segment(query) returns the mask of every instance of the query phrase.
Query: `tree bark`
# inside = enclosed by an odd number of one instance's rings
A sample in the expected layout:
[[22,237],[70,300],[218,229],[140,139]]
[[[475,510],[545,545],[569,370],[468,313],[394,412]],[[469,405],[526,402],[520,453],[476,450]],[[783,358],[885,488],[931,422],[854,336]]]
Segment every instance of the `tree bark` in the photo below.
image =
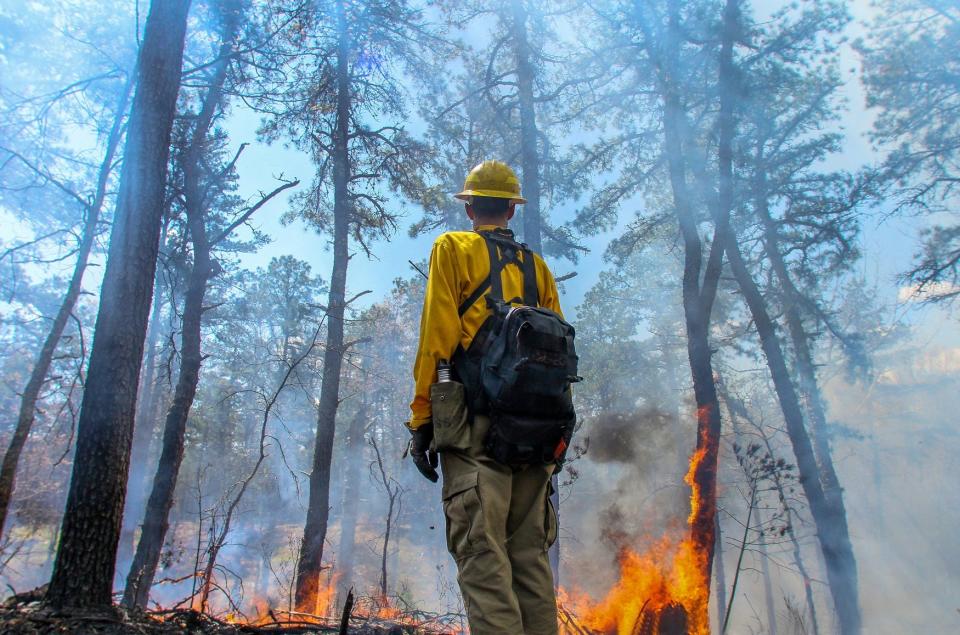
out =
[[[535,253],[542,254],[540,158],[533,83],[536,77],[536,71],[532,58],[527,21],[528,14],[524,0],[513,0],[513,27],[516,46],[518,99],[521,132],[520,141],[521,149],[522,193],[527,202],[523,205],[522,212],[523,240]],[[560,585],[560,560],[561,538],[558,531],[557,538],[549,550],[549,558],[556,590]],[[560,519],[559,478],[556,474],[551,477],[552,492],[551,499],[559,524]]]
[[334,228],[333,261],[327,311],[327,336],[324,354],[321,393],[318,407],[317,430],[310,482],[309,500],[302,545],[297,567],[295,602],[299,610],[309,612],[315,600],[320,581],[324,545],[329,522],[330,471],[339,398],[342,362],[344,351],[344,324],[346,280],[349,257],[348,248],[351,206],[348,190],[351,170],[349,152],[349,138],[351,107],[349,63],[351,51],[350,36],[344,0],[339,0],[336,5],[338,33],[336,126],[333,151],[334,193]]
[[716,515],[716,548],[714,560],[715,572],[716,604],[717,621],[720,626],[725,623],[725,613],[727,609],[725,570],[723,559],[723,534],[719,514]]
[[43,344],[21,398],[17,422],[11,439],[0,466],[0,534],[2,534],[14,488],[19,459],[35,419],[36,405],[57,347],[82,290],[82,281],[98,231],[98,226],[113,165],[114,157],[122,135],[122,126],[126,113],[133,82],[132,78],[126,81],[116,107],[114,120],[108,136],[103,159],[98,172],[97,186],[92,200],[85,210],[86,217],[77,255],[77,259],[68,288]]
[[151,4],[137,67],[138,78],[127,136],[118,199],[95,330],[89,369],[79,418],[75,458],[57,555],[46,600],[54,607],[109,607],[129,464],[134,411],[157,256],[171,132],[179,86],[189,0],[168,0]]
[[520,122],[521,166],[522,170],[522,192],[527,201],[522,210],[523,240],[535,253],[542,253],[540,198],[540,160],[538,148],[538,135],[533,87],[536,71],[533,63],[527,24],[527,11],[523,0],[513,0],[513,21],[514,39],[516,44],[518,99]]
[[[163,302],[159,293],[161,277],[158,268],[154,283],[154,296],[149,323],[141,383],[135,412],[133,438],[131,452],[131,468],[128,480],[123,523],[117,558],[117,569],[129,568],[135,548],[135,518],[139,517],[147,496],[147,477],[151,454],[150,450],[159,415],[161,390],[158,385],[157,348],[161,329],[160,325]],[[169,223],[169,214],[165,214],[161,236],[165,236]],[[119,586],[120,580],[115,580],[115,585]]]
[[363,458],[363,433],[366,416],[366,404],[362,402],[360,410],[351,422],[346,443],[346,452],[347,462],[344,481],[340,539],[338,551],[338,568],[340,572],[338,585],[344,595],[354,584],[353,576],[355,543],[358,512],[359,484],[361,476],[360,470]]
[[127,578],[122,603],[124,607],[145,609],[168,527],[180,466],[182,462],[187,421],[196,393],[203,356],[201,350],[201,333],[204,297],[213,271],[211,248],[207,234],[207,201],[209,197],[204,187],[204,156],[210,129],[223,100],[223,87],[226,79],[231,53],[239,24],[230,2],[224,2],[222,8],[222,39],[210,86],[205,94],[183,162],[184,184],[184,203],[193,251],[193,261],[184,301],[181,335],[181,363],[173,400],[166,414],[160,458],[145,511],[141,534]]
[[769,562],[769,558],[766,539],[766,534],[761,530],[758,538],[759,546],[758,544],[759,555],[761,562],[761,574],[763,579],[765,606],[768,622],[767,633],[770,635],[778,635],[777,626],[777,620],[774,602]]
[[817,531],[826,566],[829,585],[838,615],[841,635],[854,635],[860,632],[860,614],[857,593],[857,577],[855,560],[845,521],[838,518],[837,510],[829,505],[824,494],[810,438],[805,427],[799,401],[788,371],[774,323],[770,317],[759,289],[747,270],[736,240],[730,240],[726,250],[730,264],[756,326],[785,420],[787,433],[796,455],[800,483],[804,490]]
[[[705,558],[703,575],[709,588],[716,542],[716,486],[721,418],[716,386],[714,381],[709,340],[709,323],[720,275],[732,204],[732,142],[734,127],[732,112],[732,48],[739,17],[736,0],[726,2],[719,74],[721,98],[719,125],[718,165],[720,177],[717,205],[713,213],[715,230],[701,285],[700,279],[703,257],[696,217],[692,209],[687,181],[683,142],[685,129],[684,115],[678,89],[681,70],[678,65],[681,35],[678,1],[672,0],[669,5],[665,58],[658,66],[664,105],[664,146],[675,207],[684,247],[684,266],[682,288],[688,355],[697,407],[698,436],[692,481],[699,503],[691,512],[691,538]],[[648,32],[646,39],[652,45],[653,39]]]

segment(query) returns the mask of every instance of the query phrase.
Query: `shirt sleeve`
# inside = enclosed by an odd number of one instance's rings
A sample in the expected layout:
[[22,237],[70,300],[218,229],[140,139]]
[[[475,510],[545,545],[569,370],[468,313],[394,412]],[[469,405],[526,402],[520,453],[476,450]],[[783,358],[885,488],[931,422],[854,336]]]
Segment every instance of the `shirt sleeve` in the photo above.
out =
[[542,278],[542,287],[543,291],[541,294],[540,302],[542,306],[551,310],[563,317],[561,306],[560,308],[559,294],[555,279],[552,273],[543,261],[538,259],[538,266],[541,272]]
[[408,427],[415,429],[433,419],[430,399],[430,387],[436,380],[436,369],[438,361],[442,359],[450,360],[460,341],[460,320],[458,312],[458,304],[460,293],[460,284],[455,254],[442,235],[434,244],[430,259],[429,272],[420,326],[419,343],[414,365],[415,395],[410,407],[412,414]]

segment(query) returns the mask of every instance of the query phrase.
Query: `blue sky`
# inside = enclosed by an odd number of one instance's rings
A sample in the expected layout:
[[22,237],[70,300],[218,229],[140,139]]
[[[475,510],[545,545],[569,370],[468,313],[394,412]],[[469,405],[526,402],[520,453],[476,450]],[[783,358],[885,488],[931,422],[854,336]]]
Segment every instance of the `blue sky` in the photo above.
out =
[[[928,222],[921,218],[889,218],[881,221],[881,213],[865,218],[861,240],[863,257],[858,266],[867,280],[879,286],[886,302],[895,303],[900,295],[895,276],[908,267],[917,248],[919,232]],[[313,167],[303,152],[277,144],[269,146],[255,141],[260,115],[236,108],[226,124],[233,144],[251,143],[238,164],[241,193],[252,197],[259,190],[268,191],[275,186],[274,176],[298,177],[305,184],[309,182]],[[365,303],[374,302],[388,291],[394,278],[415,274],[407,260],[419,261],[428,257],[433,236],[408,237],[406,230],[419,216],[417,208],[408,204],[397,233],[389,242],[379,241],[372,246],[375,259],[369,260],[361,253],[351,260],[348,281],[349,295],[368,289],[374,292],[362,299]],[[299,222],[284,226],[278,220],[286,208],[285,200],[278,201],[260,212],[253,223],[273,238],[273,242],[258,253],[244,256],[241,262],[248,267],[264,266],[272,257],[289,254],[309,262],[316,273],[328,278],[331,258],[326,239]],[[839,124],[844,133],[844,151],[830,158],[824,168],[855,170],[877,158],[868,138],[874,114],[867,110],[859,77],[859,59],[847,44],[841,50],[841,64],[846,80],[843,93],[849,109]],[[582,300],[585,293],[596,281],[599,271],[608,266],[602,258],[605,245],[618,232],[614,231],[584,240],[591,251],[576,265],[567,261],[549,262],[557,276],[576,270],[579,275],[563,285],[563,304],[569,315]],[[847,29],[851,41],[866,33],[865,22],[871,15],[870,3],[859,1],[849,4],[854,19]],[[556,222],[571,217],[577,202],[571,201],[550,213]],[[902,306],[898,314],[921,319],[927,311],[917,313]],[[783,3],[759,2],[758,11],[764,11]],[[413,130],[422,129],[422,122],[413,117],[407,125]],[[634,212],[624,210],[621,222],[628,222]],[[462,184],[449,183],[451,195]],[[471,37],[489,35],[472,32]]]

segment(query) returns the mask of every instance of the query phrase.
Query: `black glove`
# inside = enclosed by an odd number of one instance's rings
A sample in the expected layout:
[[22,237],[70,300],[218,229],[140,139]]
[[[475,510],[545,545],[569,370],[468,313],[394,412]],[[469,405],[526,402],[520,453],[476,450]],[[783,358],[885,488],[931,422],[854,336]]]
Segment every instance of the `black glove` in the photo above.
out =
[[411,438],[409,448],[409,453],[418,470],[428,479],[435,483],[440,479],[436,469],[440,463],[437,452],[429,448],[433,439],[433,423],[426,423],[411,431]]

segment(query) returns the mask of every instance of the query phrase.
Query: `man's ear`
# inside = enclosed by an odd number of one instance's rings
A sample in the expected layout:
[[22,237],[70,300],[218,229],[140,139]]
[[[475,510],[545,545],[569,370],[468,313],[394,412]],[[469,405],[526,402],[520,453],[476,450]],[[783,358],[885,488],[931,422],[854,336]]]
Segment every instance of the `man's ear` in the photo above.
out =
[[516,202],[511,201],[508,205],[506,217],[507,220],[511,220],[514,216],[516,211]]
[[471,221],[475,220],[475,214],[471,204],[466,202],[465,206],[465,210],[468,217]]

